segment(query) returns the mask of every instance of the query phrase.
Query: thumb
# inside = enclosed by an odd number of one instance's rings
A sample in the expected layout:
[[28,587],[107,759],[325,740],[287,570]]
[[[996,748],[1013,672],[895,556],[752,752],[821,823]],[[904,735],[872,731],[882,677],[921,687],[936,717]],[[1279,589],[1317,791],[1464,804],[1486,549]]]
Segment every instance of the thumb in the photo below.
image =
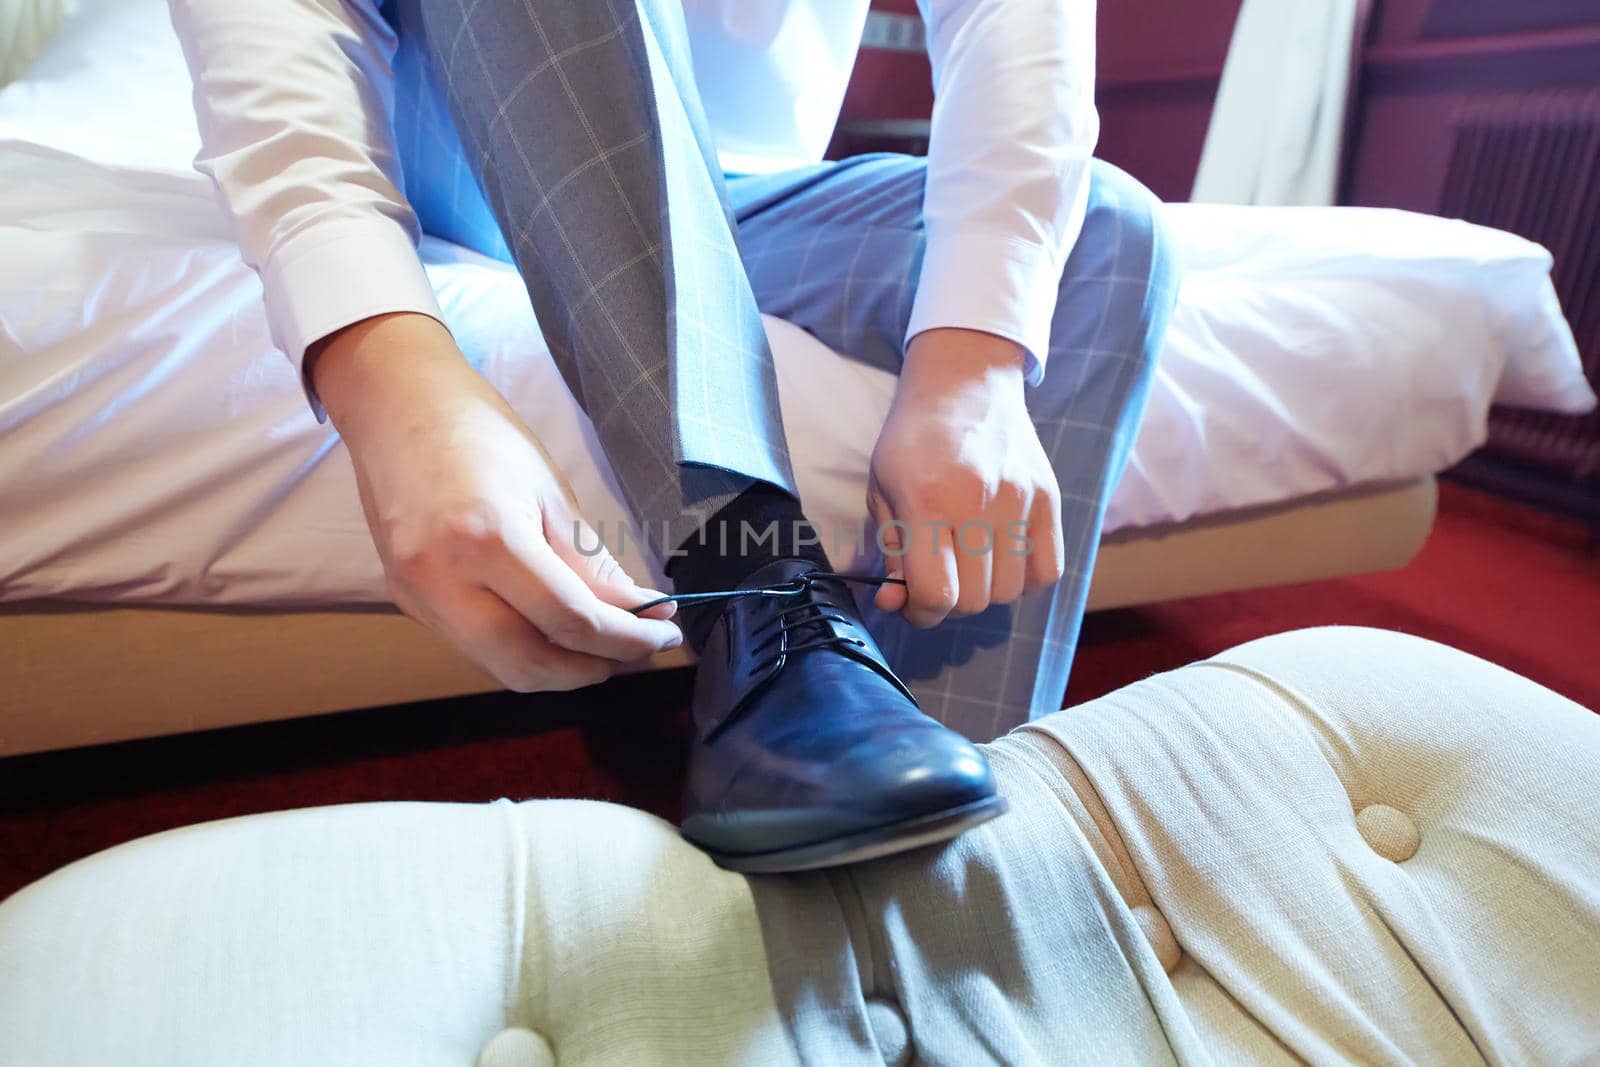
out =
[[[553,508],[547,514],[547,539],[558,556],[581,577],[599,600],[630,612],[640,605],[667,595],[665,592],[640,585],[634,581],[606,546],[599,531],[569,509]],[[670,619],[676,612],[676,603],[668,602],[643,613],[643,617],[661,620]]]
[[[883,552],[884,576],[904,580],[903,556],[905,549],[904,536],[900,525],[894,522],[894,515],[887,502],[874,490],[868,489],[868,510],[875,523],[877,544]],[[886,584],[879,586],[873,601],[879,609],[888,612],[898,612],[904,608],[908,600],[906,588],[899,584]]]

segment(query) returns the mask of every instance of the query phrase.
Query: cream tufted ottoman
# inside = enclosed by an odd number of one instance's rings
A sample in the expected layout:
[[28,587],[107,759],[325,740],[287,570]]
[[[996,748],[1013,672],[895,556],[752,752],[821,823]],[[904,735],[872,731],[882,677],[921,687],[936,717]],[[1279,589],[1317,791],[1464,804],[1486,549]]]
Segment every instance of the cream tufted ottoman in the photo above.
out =
[[1032,724],[989,746],[1013,813],[947,847],[827,873],[749,880],[716,869],[658,819],[617,807],[569,800],[485,805],[386,804],[297,811],[198,826],[134,842],[73,865],[0,904],[0,1065],[111,1065],[438,1065],[1093,1062],[1600,1063],[1600,719],[1528,681],[1441,645],[1378,631],[1324,628],[1261,640]]

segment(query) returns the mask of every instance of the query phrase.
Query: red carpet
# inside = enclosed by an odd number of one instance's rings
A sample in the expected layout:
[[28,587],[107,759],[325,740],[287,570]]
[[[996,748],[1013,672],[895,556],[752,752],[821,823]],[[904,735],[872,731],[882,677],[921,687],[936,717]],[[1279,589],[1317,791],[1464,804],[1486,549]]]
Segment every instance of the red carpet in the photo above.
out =
[[1399,571],[1252,592],[1220,595],[1089,617],[1068,693],[1068,706],[1113,690],[1138,677],[1171,668],[1268,634],[1310,626],[1341,624],[1393,629],[1440,641],[1507,667],[1591,708],[1600,706],[1600,532],[1457,486],[1443,484],[1438,521],[1425,547],[1411,565]]
[[[672,816],[681,768],[688,673],[619,680],[577,697],[495,695],[0,761],[0,898],[71,860],[147,833],[199,821],[291,807],[397,799],[477,801],[503,796],[581,796],[619,801]],[[1403,571],[1093,615],[1088,621],[1068,697],[1070,705],[1261,635],[1313,625],[1354,624],[1395,629],[1439,640],[1507,666],[1591,708],[1600,709],[1600,560],[1590,531],[1459,488],[1444,487],[1438,526],[1418,559]]]

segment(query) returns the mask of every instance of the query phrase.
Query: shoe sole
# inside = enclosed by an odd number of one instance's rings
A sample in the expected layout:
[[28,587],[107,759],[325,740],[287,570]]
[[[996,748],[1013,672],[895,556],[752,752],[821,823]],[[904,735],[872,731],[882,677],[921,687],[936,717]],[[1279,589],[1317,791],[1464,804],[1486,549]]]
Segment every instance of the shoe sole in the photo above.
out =
[[765,853],[728,854],[705,850],[720,867],[741,873],[784,873],[846,865],[891,855],[945,841],[1004,814],[1009,807],[1003,797],[994,796],[946,810],[824,841]]

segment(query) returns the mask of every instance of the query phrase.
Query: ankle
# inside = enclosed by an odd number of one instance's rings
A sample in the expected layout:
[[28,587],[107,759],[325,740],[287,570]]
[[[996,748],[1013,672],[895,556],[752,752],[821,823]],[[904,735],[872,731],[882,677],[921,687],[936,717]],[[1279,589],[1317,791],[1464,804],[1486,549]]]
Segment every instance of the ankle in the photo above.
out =
[[[830,567],[814,527],[804,516],[798,499],[767,483],[756,483],[711,515],[694,535],[681,544],[665,569],[677,593],[719,592],[735,589],[762,568],[780,560],[799,559],[825,571]],[[716,605],[682,611],[679,622],[691,646],[699,652],[721,611]]]
[[816,530],[804,516],[798,499],[767,483],[756,483],[711,515],[692,536],[679,545],[665,568],[677,592],[713,592],[733,589],[761,567],[781,559],[804,559],[825,570],[829,565]]

